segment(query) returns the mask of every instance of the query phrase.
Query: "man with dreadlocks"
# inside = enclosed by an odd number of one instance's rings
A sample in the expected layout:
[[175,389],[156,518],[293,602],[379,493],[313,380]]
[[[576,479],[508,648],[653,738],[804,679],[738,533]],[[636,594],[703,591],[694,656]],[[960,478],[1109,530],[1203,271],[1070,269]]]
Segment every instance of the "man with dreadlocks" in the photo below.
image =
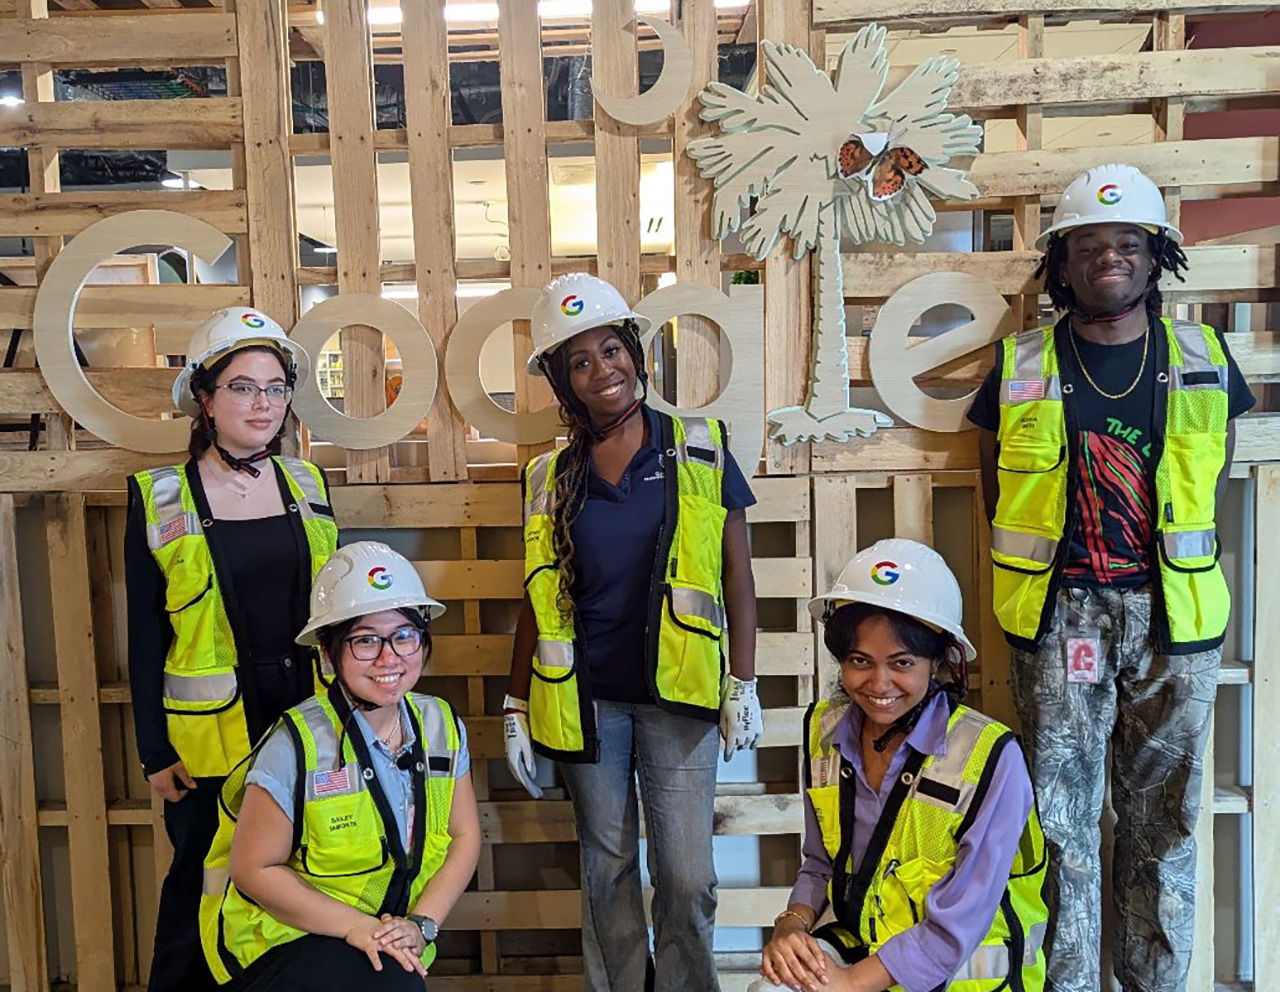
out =
[[[717,893],[712,844],[718,720],[726,754],[757,744],[762,728],[754,676],[756,611],[744,509],[755,501],[729,449],[722,422],[660,414],[646,404],[647,376],[640,336],[649,326],[606,281],[579,272],[552,280],[532,316],[534,350],[527,369],[548,379],[560,404],[569,444],[531,460],[523,473],[526,596],[516,630],[504,724],[508,764],[521,785],[538,798],[533,750],[557,760],[573,801],[580,845],[584,979],[586,992],[714,992],[718,987],[712,944]],[[636,774],[645,811],[653,885],[654,955],[650,956],[639,865]]]
[[1168,221],[1160,189],[1131,165],[1101,165],[1070,184],[1037,246],[1045,252],[1038,271],[1061,318],[1055,325],[1012,336],[998,344],[996,366],[975,398],[969,417],[979,427],[984,497],[992,525],[993,609],[1014,649],[1013,681],[1049,847],[1058,910],[1049,955],[1047,988],[1059,992],[1095,992],[1100,987],[1101,903],[1100,822],[1110,743],[1113,807],[1117,816],[1112,886],[1116,922],[1115,971],[1125,990],[1180,992],[1185,988],[1194,923],[1195,843],[1205,746],[1230,606],[1214,519],[1225,493],[1233,445],[1232,420],[1255,402],[1219,333],[1208,326],[1161,318],[1160,277],[1187,269],[1180,231]]

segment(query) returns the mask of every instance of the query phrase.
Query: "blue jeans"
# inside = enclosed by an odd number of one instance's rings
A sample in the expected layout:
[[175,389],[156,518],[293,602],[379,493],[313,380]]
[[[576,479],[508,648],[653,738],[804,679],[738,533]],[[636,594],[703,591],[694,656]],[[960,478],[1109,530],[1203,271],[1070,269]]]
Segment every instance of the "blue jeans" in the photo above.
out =
[[599,701],[596,708],[601,757],[598,764],[559,764],[573,801],[581,852],[582,930],[585,992],[644,992],[649,947],[641,884],[636,776],[645,811],[649,869],[653,890],[655,992],[718,992],[713,942],[717,882],[712,855],[713,818],[718,734],[716,725],[667,712],[656,706]]

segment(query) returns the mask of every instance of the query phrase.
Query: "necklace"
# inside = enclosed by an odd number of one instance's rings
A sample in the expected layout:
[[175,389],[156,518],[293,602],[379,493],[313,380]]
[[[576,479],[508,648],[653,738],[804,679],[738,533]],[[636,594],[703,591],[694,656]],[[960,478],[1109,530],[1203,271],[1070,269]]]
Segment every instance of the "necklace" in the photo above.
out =
[[1113,401],[1125,398],[1137,387],[1143,376],[1148,357],[1150,341],[1150,324],[1148,323],[1144,338],[1144,345],[1142,357],[1139,369],[1132,383],[1124,391],[1117,394],[1112,394],[1101,389],[1091,375],[1085,365],[1078,349],[1074,327],[1070,327],[1070,339],[1076,360],[1084,376],[1093,389],[1100,395]]
[[389,751],[395,751],[392,747],[392,740],[400,736],[401,726],[398,713],[397,719],[395,724],[385,738],[380,736],[379,739],[387,749]]

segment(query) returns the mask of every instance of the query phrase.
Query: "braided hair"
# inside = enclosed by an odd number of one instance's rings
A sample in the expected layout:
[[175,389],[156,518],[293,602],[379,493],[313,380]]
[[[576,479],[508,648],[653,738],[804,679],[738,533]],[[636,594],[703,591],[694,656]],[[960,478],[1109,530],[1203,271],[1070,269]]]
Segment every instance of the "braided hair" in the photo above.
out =
[[[557,459],[552,540],[559,578],[556,604],[563,622],[568,623],[573,615],[572,587],[576,578],[574,564],[575,548],[572,536],[572,526],[584,504],[590,464],[592,443],[603,438],[596,428],[585,405],[571,387],[567,342],[541,357],[540,365],[559,403],[561,421],[567,432],[568,443]],[[648,376],[636,321],[628,319],[614,328],[634,366],[637,376],[647,394]]]
[[[1156,233],[1146,231],[1148,247],[1154,262],[1145,300],[1146,311],[1157,319],[1162,313],[1163,303],[1158,281],[1162,273],[1169,272],[1179,281],[1185,281],[1181,273],[1188,269],[1187,257],[1179,245],[1162,230]],[[1068,255],[1067,237],[1056,233],[1050,236],[1046,251],[1041,257],[1035,273],[1036,279],[1045,278],[1045,289],[1058,312],[1075,311],[1075,295],[1069,284],[1063,283],[1062,274]]]

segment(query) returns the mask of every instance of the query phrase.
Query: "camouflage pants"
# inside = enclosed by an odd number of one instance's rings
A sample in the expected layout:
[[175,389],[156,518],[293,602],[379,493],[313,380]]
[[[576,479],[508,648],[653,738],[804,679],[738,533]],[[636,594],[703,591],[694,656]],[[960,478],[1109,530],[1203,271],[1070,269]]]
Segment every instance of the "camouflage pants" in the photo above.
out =
[[[1204,755],[1222,649],[1181,656],[1157,655],[1151,635],[1152,596],[1149,587],[1138,590],[1061,590],[1057,619],[1036,653],[1014,652],[1013,685],[1049,852],[1050,899],[1057,901],[1046,988],[1050,992],[1096,992],[1100,989],[1101,901],[1101,830],[1108,743],[1111,747],[1112,805],[1117,816],[1112,881],[1116,928],[1112,943],[1116,976],[1125,992],[1184,992],[1193,940],[1196,852],[1193,834],[1199,811]],[[1067,683],[1063,641],[1082,625],[1098,629],[1101,642],[1098,684]]]

